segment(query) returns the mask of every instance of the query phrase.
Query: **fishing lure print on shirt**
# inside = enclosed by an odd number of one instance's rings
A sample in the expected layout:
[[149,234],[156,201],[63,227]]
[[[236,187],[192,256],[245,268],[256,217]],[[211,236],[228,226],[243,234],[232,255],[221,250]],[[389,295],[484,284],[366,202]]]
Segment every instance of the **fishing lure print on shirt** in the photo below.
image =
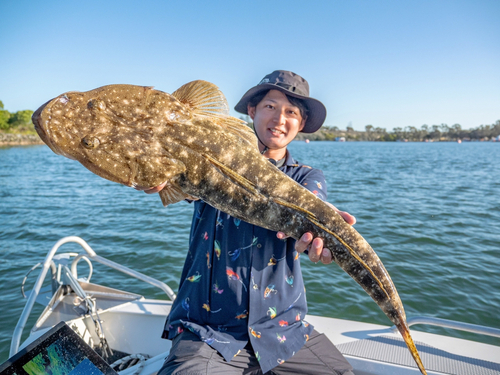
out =
[[229,280],[234,280],[240,282],[243,287],[244,287],[245,291],[247,291],[247,287],[245,285],[242,281],[239,275],[235,272],[229,267],[226,268],[226,273],[227,275]]
[[256,237],[254,237],[251,244],[248,245],[241,248],[236,249],[232,251],[229,251],[228,254],[229,255],[231,260],[234,261],[240,256],[241,251],[251,247],[257,244],[258,238]]

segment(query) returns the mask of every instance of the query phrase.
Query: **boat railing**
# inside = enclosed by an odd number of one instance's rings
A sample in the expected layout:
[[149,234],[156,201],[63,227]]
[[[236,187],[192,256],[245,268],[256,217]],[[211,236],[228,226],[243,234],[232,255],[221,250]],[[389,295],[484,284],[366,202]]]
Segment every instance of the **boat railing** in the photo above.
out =
[[[419,324],[431,325],[436,326],[469,332],[479,334],[496,337],[500,337],[500,329],[489,327],[473,324],[444,319],[432,317],[417,316],[409,319],[407,321],[408,326]],[[392,326],[390,331],[396,332],[398,331],[397,326]]]
[[59,240],[48,253],[44,261],[42,269],[29,296],[21,315],[15,328],[11,344],[9,357],[13,356],[18,351],[22,334],[37,297],[39,293],[51,264],[53,268],[53,257],[61,245],[71,242],[77,243],[86,251],[77,256],[72,262],[71,269],[72,274],[77,278],[77,264],[80,259],[86,259],[87,256],[93,260],[133,277],[148,283],[159,288],[165,292],[171,300],[175,300],[176,296],[172,289],[167,284],[105,258],[98,255],[95,252],[82,238],[75,236],[69,236]]

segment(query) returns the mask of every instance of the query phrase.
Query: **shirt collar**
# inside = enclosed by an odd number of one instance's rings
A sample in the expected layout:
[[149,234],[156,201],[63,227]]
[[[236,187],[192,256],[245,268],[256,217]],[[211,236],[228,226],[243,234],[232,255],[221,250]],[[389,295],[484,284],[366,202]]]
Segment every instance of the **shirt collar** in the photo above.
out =
[[297,163],[298,162],[291,156],[291,154],[287,148],[286,153],[286,159],[284,165],[285,166],[296,165]]
[[282,166],[278,167],[281,168],[288,166],[298,166],[298,162],[292,157],[290,151],[289,153],[288,148],[286,151],[285,160]]

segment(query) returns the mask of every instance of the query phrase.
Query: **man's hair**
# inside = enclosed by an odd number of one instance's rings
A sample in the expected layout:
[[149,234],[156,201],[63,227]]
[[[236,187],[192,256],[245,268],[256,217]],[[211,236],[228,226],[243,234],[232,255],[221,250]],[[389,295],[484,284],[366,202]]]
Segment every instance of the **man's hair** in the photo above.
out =
[[[300,114],[303,119],[306,119],[309,111],[306,105],[302,100],[295,97],[290,96],[283,92],[286,96],[289,102],[293,105],[299,108]],[[256,107],[263,99],[271,89],[267,90],[264,90],[260,92],[255,95],[249,100],[248,105],[251,107]]]

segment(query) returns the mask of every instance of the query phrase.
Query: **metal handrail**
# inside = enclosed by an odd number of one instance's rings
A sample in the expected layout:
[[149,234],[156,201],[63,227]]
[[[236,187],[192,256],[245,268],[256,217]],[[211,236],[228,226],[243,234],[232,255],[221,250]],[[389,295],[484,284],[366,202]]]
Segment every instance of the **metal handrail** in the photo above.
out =
[[[418,316],[408,319],[407,322],[408,326],[419,324],[423,324],[437,326],[445,328],[449,328],[479,334],[496,337],[500,337],[500,329],[467,323],[444,319],[431,317]],[[396,326],[392,326],[390,329],[394,332],[397,332],[398,330]]]
[[[176,296],[172,289],[166,284],[160,281],[136,271],[133,270],[127,267],[100,256],[94,253],[96,255],[90,255],[91,259],[109,267],[148,283],[159,288],[165,292],[173,302]],[[81,254],[73,260],[71,267],[71,271],[73,275],[77,275],[76,267],[77,263],[81,258]]]
[[[56,243],[48,253],[45,258],[42,269],[32,290],[15,328],[11,344],[9,358],[17,353],[20,345],[21,336],[40,290],[44,281],[53,258],[59,247],[68,242],[74,242],[79,244],[86,252],[89,257],[98,262],[141,280],[146,282],[163,290],[168,295],[171,300],[175,299],[176,295],[168,285],[160,281],[130,269],[124,266],[99,256],[95,252],[82,238],[75,236],[70,236],[61,239]],[[72,273],[76,276],[76,266],[78,262],[84,255],[80,254],[73,262],[71,268]]]

